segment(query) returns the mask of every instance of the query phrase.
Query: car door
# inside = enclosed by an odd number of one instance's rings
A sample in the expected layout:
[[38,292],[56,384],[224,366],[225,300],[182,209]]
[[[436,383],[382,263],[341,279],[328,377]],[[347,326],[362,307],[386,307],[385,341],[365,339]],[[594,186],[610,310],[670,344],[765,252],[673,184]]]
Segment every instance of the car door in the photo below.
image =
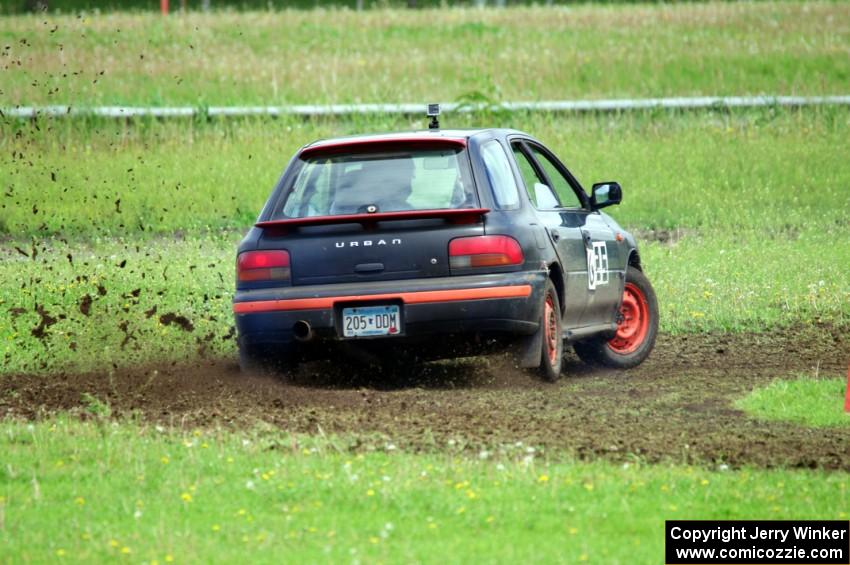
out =
[[558,249],[562,264],[567,272],[567,296],[565,300],[569,307],[569,318],[565,315],[565,327],[587,327],[614,322],[622,290],[620,276],[613,267],[619,264],[620,247],[616,241],[616,235],[598,212],[590,212],[585,193],[563,164],[543,146],[530,140],[523,140],[516,144],[515,154],[528,190],[530,184],[529,196],[541,216],[545,217],[549,234]]
[[586,282],[587,276],[585,246],[581,229],[587,213],[579,207],[569,208],[563,207],[557,193],[552,188],[543,170],[533,157],[527,140],[520,138],[511,140],[511,147],[516,165],[526,191],[539,219],[555,248],[564,272],[564,308],[563,323],[565,329],[579,327],[587,304],[588,295]]

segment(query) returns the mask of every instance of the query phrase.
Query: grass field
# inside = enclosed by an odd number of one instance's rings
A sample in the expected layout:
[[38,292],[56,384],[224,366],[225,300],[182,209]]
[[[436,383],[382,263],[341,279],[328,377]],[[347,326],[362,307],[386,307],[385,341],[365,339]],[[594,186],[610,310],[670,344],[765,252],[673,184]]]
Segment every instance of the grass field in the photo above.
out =
[[[613,213],[626,225],[638,229],[680,229],[719,233],[733,229],[783,236],[814,225],[826,231],[849,229],[850,176],[844,144],[850,130],[850,110],[827,108],[801,111],[764,110],[748,112],[571,117],[544,115],[445,115],[442,122],[448,127],[502,126],[527,130],[555,150],[585,187],[613,176],[625,187],[625,200]],[[129,127],[107,122],[8,122],[0,126],[1,233],[25,238],[60,233],[64,236],[135,236],[158,232],[244,229],[254,219],[288,160],[301,145],[322,137],[360,132],[423,128],[426,120],[393,120],[373,118],[353,121],[314,122],[271,120],[194,124],[190,122],[143,122]]]
[[[835,378],[759,387],[740,406],[758,416],[792,423],[764,424],[747,419],[739,429],[773,443],[792,425],[796,439],[811,427],[828,439],[818,453],[840,471],[730,468],[723,458],[693,468],[682,464],[649,465],[639,454],[622,454],[627,464],[542,451],[516,429],[516,441],[471,454],[458,444],[408,452],[393,445],[393,438],[358,428],[301,435],[264,423],[195,428],[129,408],[117,415],[104,397],[86,391],[137,390],[111,386],[121,365],[168,366],[207,357],[232,364],[235,348],[230,307],[235,245],[252,221],[291,154],[303,143],[325,136],[423,127],[424,119],[134,121],[0,119],[0,380],[24,373],[63,384],[69,372],[96,369],[109,383],[82,391],[60,409],[0,422],[0,561],[423,561],[659,562],[663,546],[663,519],[848,519],[850,477],[830,446],[840,444],[844,415],[824,406],[839,395]],[[850,77],[850,9],[846,3],[704,3],[497,10],[205,13],[163,19],[152,14],[112,14],[103,17],[32,15],[0,18],[0,104],[281,104],[283,102],[450,101],[479,93],[493,100],[723,94],[844,94]],[[617,179],[625,187],[623,204],[610,213],[640,238],[641,254],[659,295],[662,332],[680,334],[788,332],[812,337],[826,349],[840,346],[850,332],[850,167],[847,161],[850,110],[826,109],[565,116],[489,113],[444,116],[444,126],[505,126],[527,130],[555,149],[584,184]],[[688,410],[728,410],[729,418],[746,420],[725,395],[700,405],[700,386],[692,390],[668,387],[659,376],[643,407],[624,408],[616,421],[627,422],[652,406],[680,419]],[[464,391],[483,410],[517,391],[500,388]],[[612,386],[591,374],[571,385],[589,394]],[[675,374],[682,381],[715,382],[695,365]],[[377,400],[420,391],[339,391]],[[640,378],[619,384],[617,398],[627,399],[641,389]],[[753,387],[745,375],[727,375],[743,397]],[[722,421],[704,431],[722,454]],[[806,402],[806,417],[792,415],[788,399]],[[719,362],[714,346],[694,361]],[[36,388],[3,391],[26,399]],[[760,371],[759,384],[779,376]],[[121,397],[122,407],[134,405],[132,396]],[[689,406],[678,407],[676,395],[684,395]]]
[[743,409],[757,417],[769,420],[788,421],[815,427],[850,426],[850,413],[844,412],[841,400],[845,398],[848,384],[847,380],[842,378],[828,379],[808,377],[804,376],[794,380],[776,380],[768,386],[756,389],[737,403],[737,407]]
[[846,3],[812,2],[718,3],[623,5],[493,10],[458,9],[417,11],[379,10],[362,13],[340,10],[192,14],[164,19],[157,14],[82,16],[29,15],[5,18],[0,25],[1,104],[184,104],[188,105],[452,101],[477,92],[496,100],[532,100],[670,95],[845,94],[850,77],[850,8]]
[[0,517],[5,513],[6,526],[0,530],[6,553],[21,561],[99,561],[121,559],[146,563],[175,561],[230,562],[250,554],[253,562],[279,562],[283,554],[297,561],[433,562],[437,556],[447,562],[560,562],[651,563],[663,555],[663,517],[671,519],[848,519],[850,477],[846,473],[746,470],[734,472],[694,468],[551,461],[525,445],[507,445],[483,459],[450,454],[415,455],[395,452],[389,444],[370,454],[346,454],[346,439],[288,436],[277,430],[257,430],[240,435],[209,430],[167,430],[126,422],[119,425],[97,421],[102,406],[92,405],[95,421],[81,424],[75,416],[35,424],[7,423],[0,438],[5,463],[0,472]]

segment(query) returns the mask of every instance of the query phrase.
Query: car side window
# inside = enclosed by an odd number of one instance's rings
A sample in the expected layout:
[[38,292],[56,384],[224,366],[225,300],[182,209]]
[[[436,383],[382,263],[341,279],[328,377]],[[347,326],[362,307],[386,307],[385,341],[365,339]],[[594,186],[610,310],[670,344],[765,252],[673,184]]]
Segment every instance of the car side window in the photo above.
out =
[[537,162],[543,169],[550,182],[555,186],[551,186],[559,196],[563,206],[571,208],[581,208],[582,204],[566,177],[561,172],[550,157],[533,145],[529,145],[529,148]]
[[515,158],[529,196],[535,207],[539,209],[551,209],[560,207],[560,203],[557,196],[553,190],[546,184],[546,180],[539,175],[530,161],[518,144],[513,144],[512,147]]
[[481,148],[481,155],[490,184],[493,190],[497,206],[501,209],[511,209],[519,206],[519,195],[514,177],[506,154],[500,143],[494,139],[483,144]]

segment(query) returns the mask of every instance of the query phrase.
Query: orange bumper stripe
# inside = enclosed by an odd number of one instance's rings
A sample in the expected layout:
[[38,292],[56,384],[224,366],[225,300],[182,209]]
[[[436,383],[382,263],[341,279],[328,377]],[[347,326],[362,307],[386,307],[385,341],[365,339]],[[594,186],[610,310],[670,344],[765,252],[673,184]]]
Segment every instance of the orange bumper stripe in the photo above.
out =
[[382,300],[400,300],[406,304],[415,304],[471,300],[517,298],[528,297],[532,289],[530,285],[512,285],[493,287],[394,293],[325,297],[241,302],[233,304],[233,310],[236,314],[294,310],[328,309],[333,307],[336,302],[356,302]]

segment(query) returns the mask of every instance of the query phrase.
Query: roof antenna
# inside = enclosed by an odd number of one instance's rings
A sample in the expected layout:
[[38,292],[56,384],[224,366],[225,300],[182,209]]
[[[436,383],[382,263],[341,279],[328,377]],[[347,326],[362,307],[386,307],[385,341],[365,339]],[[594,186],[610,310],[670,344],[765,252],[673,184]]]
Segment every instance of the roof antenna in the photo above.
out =
[[431,118],[429,125],[429,130],[438,130],[440,127],[438,117],[440,113],[440,103],[427,104],[427,116]]

